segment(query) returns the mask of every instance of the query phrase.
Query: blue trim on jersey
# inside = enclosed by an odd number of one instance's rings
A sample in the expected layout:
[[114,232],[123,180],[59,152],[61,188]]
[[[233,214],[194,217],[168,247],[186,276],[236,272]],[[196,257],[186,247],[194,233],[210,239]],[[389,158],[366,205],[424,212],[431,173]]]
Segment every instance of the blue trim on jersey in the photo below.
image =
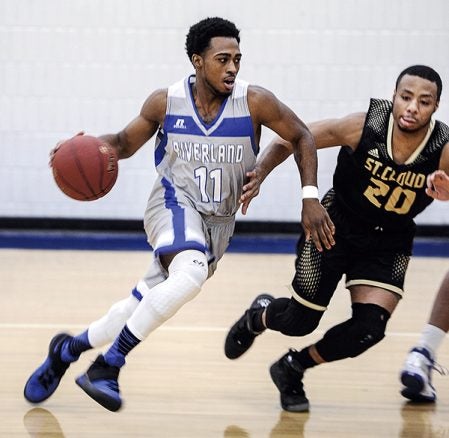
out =
[[186,240],[185,231],[185,210],[179,205],[174,188],[170,182],[164,177],[161,182],[165,189],[164,199],[165,197],[165,207],[171,210],[172,214],[172,220],[174,235],[174,239],[173,244],[158,248],[154,252],[156,256],[169,253],[177,252],[188,249],[195,249],[205,253],[207,251],[207,247],[199,242]]
[[158,248],[154,252],[155,256],[158,257],[165,254],[177,253],[186,250],[197,250],[201,252],[206,254],[208,251],[206,247],[198,242],[194,241],[183,241],[177,243],[179,244],[174,244]]
[[185,213],[183,208],[179,206],[176,196],[174,187],[172,185],[164,176],[161,181],[165,189],[164,200],[165,198],[165,207],[171,210],[172,214],[172,219],[174,234],[175,235],[173,244],[176,244],[178,240],[185,241]]
[[131,295],[133,296],[140,301],[143,299],[143,295],[138,291],[136,287],[132,290]]
[[166,153],[167,137],[164,132],[163,130],[160,130],[157,135],[158,139],[159,139],[159,143],[155,149],[154,154],[155,162],[155,166],[157,167],[163,159]]
[[[213,133],[213,137],[249,137],[251,140],[252,148],[255,155],[257,155],[259,148],[255,141],[254,136],[252,120],[250,116],[241,116],[243,117],[229,118],[224,118]],[[164,124],[165,128],[170,127],[170,133],[204,136],[204,134],[198,126],[192,117],[180,115],[166,115],[166,119]],[[165,133],[160,136],[160,143],[155,152],[155,161],[156,167],[162,160],[165,153],[165,147],[167,143],[167,136]],[[178,120],[183,120],[181,127],[177,127]]]
[[252,120],[250,116],[241,116],[243,117],[228,118],[224,118],[217,129],[214,131],[213,135],[217,137],[221,136],[225,137],[229,137],[231,132],[233,137],[250,137],[252,146],[253,152],[257,155],[259,149],[255,142]]
[[212,122],[207,124],[208,123],[205,123],[198,111],[193,94],[193,89],[192,84],[193,86],[192,78],[196,77],[192,73],[187,80],[187,84],[188,86],[191,103],[194,110],[199,120],[203,126],[207,129],[208,129],[214,125],[220,117],[223,112],[225,107],[228,100],[231,96],[231,94],[224,99],[218,112],[216,116]]

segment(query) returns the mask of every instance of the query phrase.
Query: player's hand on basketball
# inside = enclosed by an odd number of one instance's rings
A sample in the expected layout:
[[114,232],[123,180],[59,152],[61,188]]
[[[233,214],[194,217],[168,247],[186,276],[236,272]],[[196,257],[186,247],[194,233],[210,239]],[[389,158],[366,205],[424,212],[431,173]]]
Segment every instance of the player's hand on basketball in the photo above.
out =
[[323,246],[327,249],[331,249],[335,242],[334,237],[335,231],[335,227],[326,210],[321,204],[318,199],[310,198],[303,200],[302,219],[302,223],[307,239],[312,239],[319,252],[323,251]]
[[438,170],[427,176],[427,183],[426,194],[434,199],[442,201],[449,201],[449,176],[442,170]]
[[246,176],[247,176],[248,180],[242,189],[243,192],[239,200],[241,207],[242,214],[246,214],[247,210],[252,199],[258,195],[260,190],[260,186],[263,180],[260,174],[257,169],[252,170],[254,171],[247,172]]
[[[49,156],[49,166],[52,167],[52,165],[54,157],[55,154],[62,144],[68,140],[66,139],[65,139],[57,142],[56,146],[52,149],[51,150]],[[84,131],[80,131],[74,136],[78,136],[86,134],[85,133]]]

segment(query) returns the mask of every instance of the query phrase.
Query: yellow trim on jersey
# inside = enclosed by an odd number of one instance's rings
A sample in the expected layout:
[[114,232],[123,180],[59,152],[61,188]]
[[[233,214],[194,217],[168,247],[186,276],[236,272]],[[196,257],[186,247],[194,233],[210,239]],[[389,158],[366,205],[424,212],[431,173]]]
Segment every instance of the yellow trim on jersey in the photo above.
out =
[[327,307],[321,306],[310,302],[301,297],[291,288],[292,297],[301,304],[311,309],[323,312],[327,310]]
[[[413,163],[426,145],[434,129],[435,125],[435,120],[431,119],[428,130],[425,137],[418,147],[415,150],[404,163],[406,165]],[[394,121],[392,113],[391,112],[388,124],[387,141],[387,150],[388,154],[393,161],[394,159],[392,148],[392,140]]]
[[347,288],[351,286],[358,285],[365,285],[378,287],[397,294],[401,296],[402,297],[404,292],[403,291],[403,290],[397,287],[390,284],[375,281],[369,280],[363,280],[359,279],[361,280],[351,280],[346,282],[346,286]]

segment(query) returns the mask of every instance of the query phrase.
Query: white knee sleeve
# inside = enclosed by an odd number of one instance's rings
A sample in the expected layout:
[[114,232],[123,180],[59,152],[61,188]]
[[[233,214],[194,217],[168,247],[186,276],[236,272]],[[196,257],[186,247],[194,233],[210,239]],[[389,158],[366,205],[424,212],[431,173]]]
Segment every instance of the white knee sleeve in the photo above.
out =
[[[191,300],[197,295],[208,276],[208,266],[207,259],[204,253],[196,250],[188,250],[180,253],[174,257],[168,269],[169,275],[167,279],[150,290],[141,291],[143,298],[138,307],[127,322],[128,327],[135,336],[142,340],[152,331],[172,316],[186,303]],[[137,289],[148,287],[140,282]]]
[[131,295],[131,296],[112,305],[107,314],[90,325],[88,329],[88,340],[92,347],[96,348],[110,343],[116,338],[124,326],[128,318],[130,317],[137,307],[139,303],[138,299]]

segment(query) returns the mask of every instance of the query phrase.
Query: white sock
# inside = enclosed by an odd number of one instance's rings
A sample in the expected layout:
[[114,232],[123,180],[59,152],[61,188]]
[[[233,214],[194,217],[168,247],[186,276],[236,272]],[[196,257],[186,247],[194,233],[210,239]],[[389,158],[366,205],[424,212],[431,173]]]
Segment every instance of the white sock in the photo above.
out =
[[436,352],[444,339],[446,335],[446,332],[439,328],[435,326],[430,324],[426,324],[421,334],[420,340],[418,342],[418,346],[423,347],[430,351],[432,357],[436,357]]

